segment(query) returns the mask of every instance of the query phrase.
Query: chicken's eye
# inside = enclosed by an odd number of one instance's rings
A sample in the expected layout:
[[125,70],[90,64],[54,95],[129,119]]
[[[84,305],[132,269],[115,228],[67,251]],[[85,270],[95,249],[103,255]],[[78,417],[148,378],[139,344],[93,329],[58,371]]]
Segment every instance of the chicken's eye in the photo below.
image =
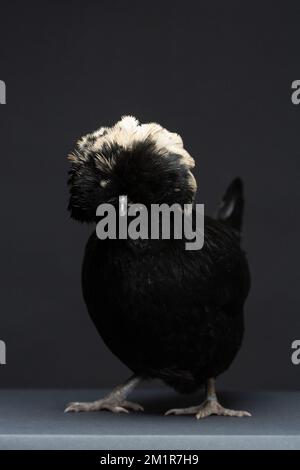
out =
[[103,189],[104,188],[109,184],[109,180],[106,180],[104,179],[100,181],[100,185]]

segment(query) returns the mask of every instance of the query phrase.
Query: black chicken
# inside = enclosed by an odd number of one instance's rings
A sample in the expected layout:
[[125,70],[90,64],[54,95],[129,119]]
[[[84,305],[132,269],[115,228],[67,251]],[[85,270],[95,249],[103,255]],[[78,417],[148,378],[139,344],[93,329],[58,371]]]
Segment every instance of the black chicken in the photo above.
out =
[[[158,240],[107,239],[99,240],[94,232],[87,243],[82,270],[82,289],[89,313],[99,333],[109,348],[134,374],[126,383],[113,390],[108,396],[91,403],[70,402],[65,411],[82,411],[107,410],[118,412],[143,409],[140,405],[127,401],[127,394],[143,379],[159,378],[179,392],[194,392],[206,383],[207,395],[204,403],[189,408],[169,410],[166,414],[195,414],[198,419],[212,414],[232,416],[250,416],[249,412],[226,409],[219,404],[215,390],[215,378],[229,367],[241,346],[244,327],[243,313],[244,303],[249,291],[250,279],[246,257],[240,246],[240,233],[244,203],[242,181],[236,178],[229,187],[217,212],[216,219],[205,216],[205,239],[203,249],[196,251],[186,251],[184,239]],[[118,207],[119,196],[126,195],[130,203],[140,203],[148,207],[152,204],[191,204],[196,192],[196,182],[191,172],[195,162],[185,150],[180,135],[168,132],[156,123],[140,125],[135,118],[127,116],[110,128],[103,128],[80,139],[74,152],[68,157],[72,164],[69,181],[70,191],[69,209],[73,218],[82,222],[97,222],[96,209],[99,204],[109,202]]]

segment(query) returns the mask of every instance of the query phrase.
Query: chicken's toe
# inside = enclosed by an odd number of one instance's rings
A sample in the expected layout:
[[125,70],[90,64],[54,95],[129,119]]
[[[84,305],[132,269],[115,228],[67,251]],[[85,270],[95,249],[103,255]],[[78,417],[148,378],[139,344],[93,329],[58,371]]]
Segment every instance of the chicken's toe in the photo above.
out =
[[168,416],[173,414],[174,415],[187,415],[196,414],[199,408],[198,406],[190,406],[192,407],[184,408],[177,408],[171,409],[165,412],[165,415]]

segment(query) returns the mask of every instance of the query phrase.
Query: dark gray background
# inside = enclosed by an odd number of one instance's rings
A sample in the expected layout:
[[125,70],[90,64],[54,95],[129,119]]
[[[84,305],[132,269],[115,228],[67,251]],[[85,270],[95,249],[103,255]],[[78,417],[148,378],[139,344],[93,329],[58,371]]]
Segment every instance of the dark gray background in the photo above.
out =
[[242,388],[299,388],[300,367],[290,364],[291,341],[300,337],[299,280],[299,136],[300,108],[291,103],[291,82],[300,78],[300,5],[295,2],[169,1],[125,1],[107,0],[16,2],[1,1],[0,23],[0,78],[7,83],[7,105],[0,105],[1,167],[1,295],[0,338],[7,342],[7,365],[0,367],[0,386],[56,386],[61,387],[110,385],[126,378],[128,371],[106,348],[97,334],[87,314],[80,291],[80,266],[85,242],[91,229],[71,221],[67,212],[67,156],[77,137],[102,125],[112,124],[124,114],[134,114],[142,121],[156,121],[183,136],[186,146],[197,161],[198,201],[205,203],[207,212],[213,211],[233,176],[240,175],[245,181],[247,202],[245,219],[244,244],[249,254],[253,280],[252,292],[246,306],[246,334],[243,347],[231,370],[220,379],[223,387]]

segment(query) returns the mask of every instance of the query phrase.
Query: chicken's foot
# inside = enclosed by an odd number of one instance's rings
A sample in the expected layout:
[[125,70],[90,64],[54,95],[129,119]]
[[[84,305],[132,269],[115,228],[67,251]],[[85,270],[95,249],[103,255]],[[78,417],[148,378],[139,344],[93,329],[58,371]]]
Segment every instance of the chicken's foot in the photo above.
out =
[[114,389],[107,395],[103,398],[97,400],[93,402],[72,402],[67,405],[65,412],[76,412],[87,411],[85,412],[107,410],[116,413],[129,413],[129,410],[138,411],[143,411],[143,407],[139,404],[128,401],[126,399],[129,393],[141,382],[142,378],[134,375],[128,380],[123,384],[119,386]]
[[206,399],[201,405],[185,408],[168,410],[164,415],[172,415],[170,414],[179,415],[195,415],[197,419],[204,418],[211,415],[217,415],[237,417],[250,416],[252,415],[246,411],[235,410],[224,408],[218,401],[215,389],[215,378],[211,378],[207,380]]

